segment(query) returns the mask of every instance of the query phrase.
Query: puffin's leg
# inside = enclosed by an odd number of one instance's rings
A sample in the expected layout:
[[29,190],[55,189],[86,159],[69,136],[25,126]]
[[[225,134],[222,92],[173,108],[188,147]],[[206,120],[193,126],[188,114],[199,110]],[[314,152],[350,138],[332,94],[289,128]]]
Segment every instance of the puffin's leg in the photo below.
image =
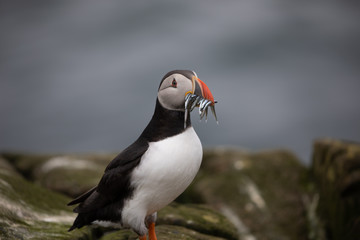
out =
[[156,234],[155,231],[155,222],[151,222],[153,223],[150,223],[149,228],[149,240],[157,240]]
[[142,236],[139,236],[139,240],[147,240],[146,235]]
[[146,217],[145,221],[149,231],[148,232],[149,236],[149,240],[157,240],[156,234],[155,231],[155,223],[157,218],[157,214],[156,212],[154,213],[153,214]]

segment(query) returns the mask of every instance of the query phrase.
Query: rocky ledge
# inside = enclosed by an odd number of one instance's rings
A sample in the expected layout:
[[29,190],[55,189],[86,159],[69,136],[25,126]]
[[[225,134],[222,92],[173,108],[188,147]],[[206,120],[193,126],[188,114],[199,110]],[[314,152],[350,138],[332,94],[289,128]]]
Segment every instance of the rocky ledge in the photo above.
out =
[[[254,153],[237,149],[217,148],[205,150],[202,167],[193,184],[172,204],[159,212],[156,231],[159,239],[186,239],[190,240],[223,239],[259,240],[328,239],[333,229],[331,220],[336,219],[334,210],[323,202],[326,198],[330,199],[337,194],[348,203],[351,196],[351,203],[358,201],[357,180],[357,171],[339,171],[329,166],[334,162],[338,164],[342,160],[320,160],[329,158],[331,152],[340,153],[330,159],[336,159],[340,156],[344,159],[351,158],[346,166],[359,166],[359,146],[352,143],[336,143],[336,147],[342,146],[340,151],[330,151],[329,140],[320,140],[315,143],[314,164],[309,168],[303,165],[291,152],[284,150],[263,151]],[[33,154],[5,153],[0,156],[0,239],[136,239],[136,234],[129,230],[118,230],[92,227],[87,227],[70,232],[66,232],[76,215],[65,205],[71,198],[87,190],[98,182],[107,164],[116,154],[39,155]],[[341,176],[342,182],[351,182],[338,193],[333,187],[326,191],[326,175],[322,174],[321,164],[325,164],[327,169],[332,169],[335,175],[331,178],[333,182],[337,172],[351,172],[350,181]],[[348,204],[346,209],[341,212],[344,222],[352,224],[350,230],[357,227],[359,216],[357,207],[351,216],[353,220],[345,221],[353,205]],[[357,231],[348,233],[350,240]],[[342,228],[338,228],[334,234],[341,234]]]

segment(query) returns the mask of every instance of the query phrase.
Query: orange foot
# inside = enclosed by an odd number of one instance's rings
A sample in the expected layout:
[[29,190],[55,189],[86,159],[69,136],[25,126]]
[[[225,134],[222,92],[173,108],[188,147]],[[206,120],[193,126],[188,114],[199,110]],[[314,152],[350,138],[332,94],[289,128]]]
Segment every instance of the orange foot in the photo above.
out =
[[147,240],[146,235],[142,236],[139,236],[139,240]]
[[[153,222],[149,224],[149,240],[157,240],[157,239],[155,231],[155,223]],[[142,238],[141,240],[143,240]]]

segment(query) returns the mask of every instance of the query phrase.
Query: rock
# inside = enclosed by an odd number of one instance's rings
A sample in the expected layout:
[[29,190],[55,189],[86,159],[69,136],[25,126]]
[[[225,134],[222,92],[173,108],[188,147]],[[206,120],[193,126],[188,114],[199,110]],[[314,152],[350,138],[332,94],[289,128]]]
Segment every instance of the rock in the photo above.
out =
[[45,189],[27,181],[11,167],[9,163],[4,159],[0,157],[0,239],[87,239],[88,234],[86,229],[73,233],[68,233],[67,231],[75,215],[65,206],[69,199],[59,194],[51,192]]
[[[25,180],[13,167],[7,160],[0,158],[0,230],[0,239],[118,239],[137,239],[136,234],[128,230],[112,231],[108,234],[109,229],[86,227],[68,233],[67,230],[71,225],[76,215],[70,211],[72,208],[65,206],[70,199],[60,194],[53,192],[38,185]],[[209,207],[198,205],[185,205],[173,203],[159,212],[157,231],[159,239],[192,239],[196,240],[209,239],[237,239],[236,229],[232,225],[226,218]],[[30,178],[38,179],[37,174],[44,174],[52,161],[74,159],[70,157],[37,156],[33,155],[28,157],[24,155],[16,158],[12,154],[12,163],[26,175]],[[72,174],[68,174],[69,178],[76,178]],[[25,166],[33,170],[28,171]],[[65,173],[67,168],[62,168]],[[57,190],[56,188],[50,187],[50,189]],[[26,159],[31,159],[27,163]],[[80,167],[77,171],[81,171]]]
[[308,239],[307,225],[307,206],[302,199],[310,197],[312,186],[308,179],[308,170],[291,152],[279,150],[251,153],[234,149],[217,148],[212,150],[207,150],[204,154],[203,164],[200,172],[191,186],[177,201],[201,202],[213,206],[230,219],[237,228],[240,239]]
[[174,203],[161,210],[158,214],[158,219],[157,223],[160,225],[165,224],[175,225],[185,227],[204,234],[220,237],[231,240],[231,239],[236,240],[238,237],[236,229],[230,221],[221,214],[215,211],[208,206],[203,205],[187,204],[180,204]]
[[83,193],[94,186],[97,185],[107,165],[115,156],[114,154],[84,154],[62,155],[42,155],[20,154],[5,154],[4,156],[14,165],[16,169],[28,179],[36,182],[45,187],[54,191],[62,193],[71,197],[75,197]]
[[[173,203],[158,212],[158,217],[156,225],[156,232],[159,239],[179,239],[200,240],[204,239],[215,240],[225,239],[232,240],[237,240],[238,237],[236,229],[228,219],[221,214],[210,207],[205,205]],[[133,232],[129,230],[120,230],[106,229],[102,228],[101,240],[110,239],[137,239],[137,235]]]
[[[221,238],[208,235],[200,233],[190,229],[178,226],[170,225],[161,225],[156,227],[156,232],[158,240],[175,240],[173,239],[180,240],[224,240],[227,238]],[[100,240],[138,240],[136,234],[128,230],[124,230],[122,231],[114,232],[104,235]]]
[[[234,240],[238,239],[237,233],[235,227],[222,215],[207,206],[190,204],[183,204],[173,203],[160,211],[159,210],[156,228],[156,232],[158,239],[165,240],[175,239],[184,240],[221,240],[223,239]],[[124,240],[137,239],[136,234],[129,230],[112,231],[104,235],[100,240],[111,240],[109,239]]]
[[342,141],[330,139],[320,139],[314,142],[313,159],[312,169],[319,189],[319,207],[318,211],[322,219],[325,223],[329,239],[340,240],[360,239],[360,143]]
[[[228,219],[224,217],[224,216],[208,206],[192,204],[183,204],[173,203],[158,212],[158,219],[156,225],[156,232],[158,239],[164,240],[169,239],[204,240],[234,240],[238,239],[236,229]],[[104,229],[102,228],[101,240],[116,239],[122,240],[123,239],[137,239],[137,235],[131,230],[122,230]]]
[[[172,204],[159,212],[157,231],[161,239],[230,239],[251,240],[274,239],[278,240],[297,239],[308,239],[311,212],[314,187],[309,178],[308,168],[302,165],[296,157],[288,151],[280,150],[253,153],[232,149],[217,148],[205,151],[203,164],[199,173],[194,182],[187,191],[176,200],[179,204]],[[38,155],[29,155],[7,154],[6,156],[21,174],[29,180],[34,181],[47,188],[71,196],[75,196],[87,190],[98,183],[107,164],[115,155],[108,154],[102,155],[71,155],[67,156],[55,155],[42,156]],[[130,231],[123,230],[104,234],[101,230],[98,236],[105,240],[111,237],[115,239],[133,239],[135,235]],[[221,213],[214,212],[209,206]],[[187,203],[198,203],[191,206]],[[98,238],[92,233],[94,240]]]

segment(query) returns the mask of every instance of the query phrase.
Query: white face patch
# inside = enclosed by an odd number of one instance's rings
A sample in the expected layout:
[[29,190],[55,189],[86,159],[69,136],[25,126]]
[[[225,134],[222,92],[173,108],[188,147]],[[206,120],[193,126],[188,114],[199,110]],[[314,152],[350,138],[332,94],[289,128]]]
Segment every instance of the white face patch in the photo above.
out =
[[175,110],[184,111],[185,98],[185,94],[190,91],[192,91],[192,81],[184,76],[180,74],[172,74],[163,81],[159,89],[158,94],[158,98],[161,105],[165,108],[171,110]]

